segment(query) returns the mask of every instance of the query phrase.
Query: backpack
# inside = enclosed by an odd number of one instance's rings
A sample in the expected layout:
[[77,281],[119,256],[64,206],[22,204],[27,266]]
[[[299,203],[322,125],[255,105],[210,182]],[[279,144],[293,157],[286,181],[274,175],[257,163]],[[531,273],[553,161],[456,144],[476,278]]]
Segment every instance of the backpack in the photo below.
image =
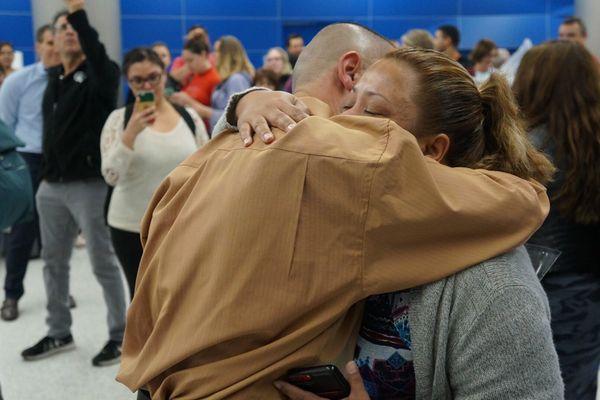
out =
[[[184,107],[171,103],[174,108],[182,118],[191,132],[195,138],[196,132],[196,126],[194,121],[191,115],[187,111]],[[108,225],[108,212],[112,195],[115,187],[108,185],[108,188],[104,206],[104,216],[106,224]],[[123,125],[123,129],[125,130],[132,115],[133,114],[134,104],[128,104],[125,108],[125,112]]]
[[17,137],[13,135],[8,126],[0,120],[0,199],[2,199],[2,207],[0,207],[0,230],[4,229],[15,224],[28,221],[33,218],[33,203],[34,199],[33,188],[29,171],[25,162],[16,150],[17,147],[25,145]]

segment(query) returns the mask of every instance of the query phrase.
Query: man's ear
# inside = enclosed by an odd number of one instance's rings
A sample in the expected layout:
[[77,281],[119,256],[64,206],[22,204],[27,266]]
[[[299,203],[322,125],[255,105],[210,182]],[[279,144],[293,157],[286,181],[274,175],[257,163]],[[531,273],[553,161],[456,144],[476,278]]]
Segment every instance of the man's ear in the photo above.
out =
[[354,51],[349,51],[341,56],[337,64],[337,76],[340,83],[346,91],[351,91],[358,80],[362,69],[362,65],[361,58],[358,52]]
[[424,155],[434,159],[439,162],[442,162],[446,155],[449,149],[450,145],[450,140],[448,135],[442,133],[440,134],[427,136],[418,140],[421,149]]

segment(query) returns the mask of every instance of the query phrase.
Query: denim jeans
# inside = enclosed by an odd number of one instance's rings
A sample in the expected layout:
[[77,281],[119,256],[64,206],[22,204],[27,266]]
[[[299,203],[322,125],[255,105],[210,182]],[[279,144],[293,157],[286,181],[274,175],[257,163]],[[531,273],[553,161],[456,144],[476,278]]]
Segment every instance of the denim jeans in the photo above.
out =
[[88,180],[63,183],[50,183],[42,180],[36,197],[40,221],[40,227],[43,245],[42,256],[44,263],[44,276],[47,298],[47,308],[48,312],[47,323],[49,327],[48,336],[58,338],[69,335],[72,321],[69,305],[69,282],[70,260],[75,239],[80,229],[86,241],[86,246],[95,276],[102,288],[104,300],[107,307],[107,319],[109,330],[109,339],[122,342],[125,325],[126,302],[123,282],[116,257],[112,246],[109,231],[104,219],[103,209],[107,188],[105,183],[99,179]]

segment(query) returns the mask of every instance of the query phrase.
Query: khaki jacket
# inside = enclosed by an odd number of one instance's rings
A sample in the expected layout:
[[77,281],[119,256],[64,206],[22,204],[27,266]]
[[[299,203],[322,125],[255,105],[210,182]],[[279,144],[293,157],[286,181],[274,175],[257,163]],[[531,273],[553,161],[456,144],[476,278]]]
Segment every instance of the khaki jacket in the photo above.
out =
[[[157,190],[141,226],[144,252],[137,279],[135,297],[129,309],[121,366],[117,379],[133,390],[146,387],[155,399],[280,399],[271,383],[293,367],[317,365],[350,358],[361,319],[361,300],[371,295],[418,286],[441,279],[524,243],[543,221],[550,206],[543,186],[503,173],[447,167],[423,156],[413,135],[388,120],[364,117],[337,116],[329,119],[315,116],[303,120],[290,134],[276,134],[278,140],[269,146],[259,142],[245,149],[237,135],[221,134],[171,172]],[[313,113],[328,115],[325,104],[310,100]]]

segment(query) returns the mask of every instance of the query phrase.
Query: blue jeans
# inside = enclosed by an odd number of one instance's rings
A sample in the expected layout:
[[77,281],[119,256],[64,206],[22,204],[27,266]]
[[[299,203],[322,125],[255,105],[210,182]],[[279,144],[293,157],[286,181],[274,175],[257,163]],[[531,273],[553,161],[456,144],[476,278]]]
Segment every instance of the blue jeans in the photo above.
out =
[[[10,299],[18,300],[24,295],[24,288],[23,283],[32,249],[36,239],[40,241],[39,224],[38,214],[36,209],[33,221],[31,221],[12,226],[11,233],[6,236],[6,274],[4,286],[5,294],[5,298]],[[41,154],[19,152],[27,164],[33,185],[33,190],[34,196],[38,189],[39,183],[39,174],[41,163]]]

